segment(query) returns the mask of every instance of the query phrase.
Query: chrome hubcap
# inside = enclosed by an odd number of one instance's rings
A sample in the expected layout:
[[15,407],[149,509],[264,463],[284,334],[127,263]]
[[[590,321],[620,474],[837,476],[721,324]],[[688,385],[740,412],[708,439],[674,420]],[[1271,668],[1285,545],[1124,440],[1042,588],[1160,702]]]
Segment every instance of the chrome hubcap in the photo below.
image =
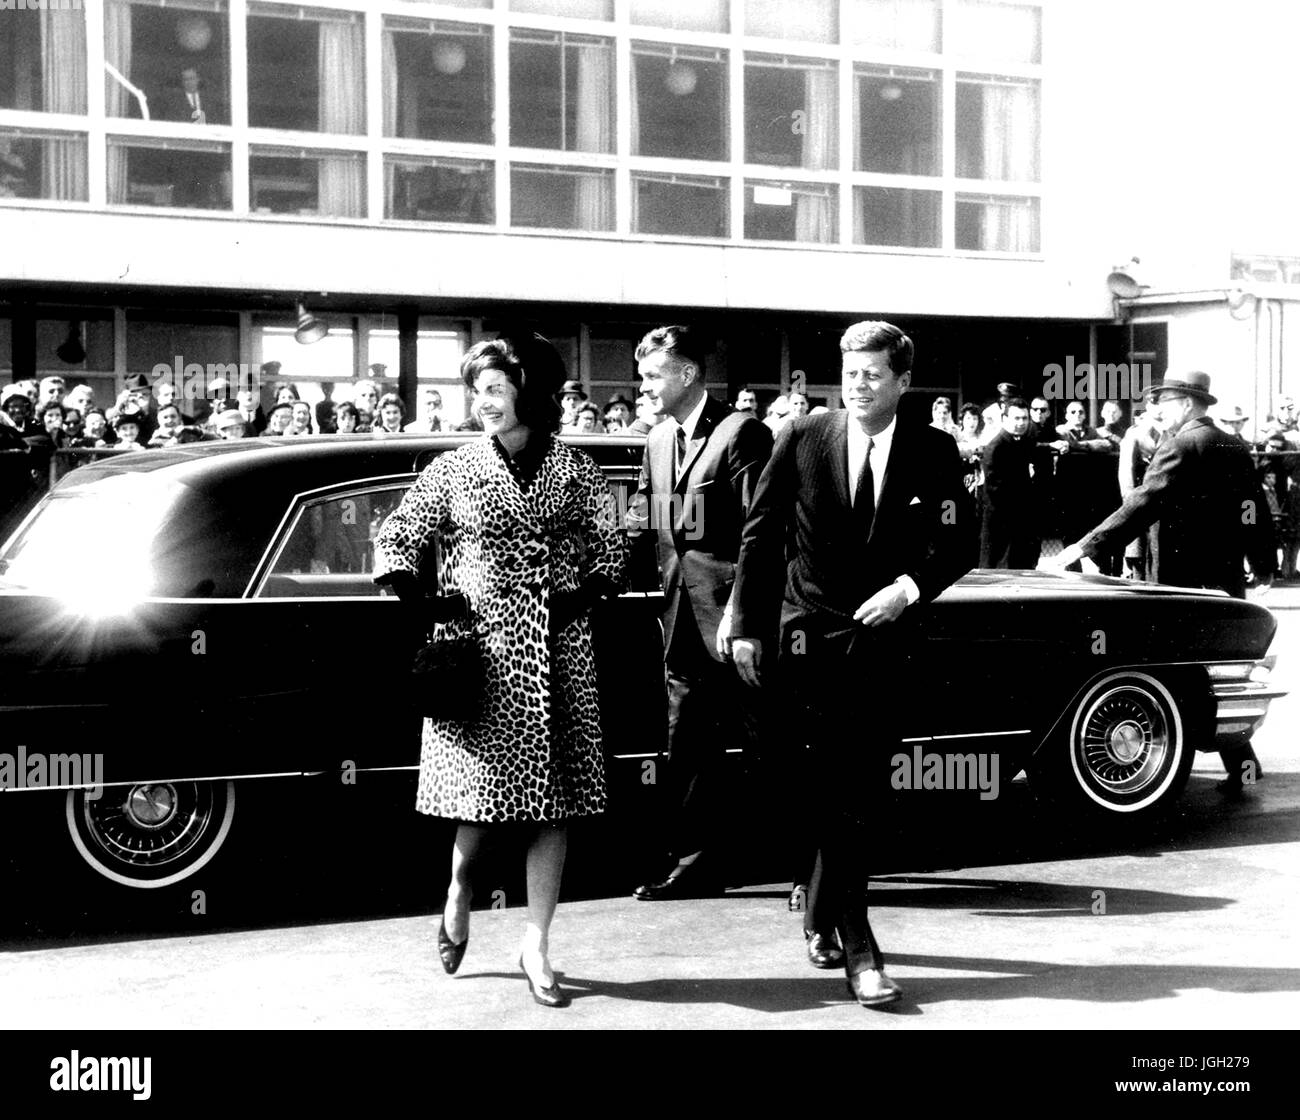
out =
[[1169,727],[1161,706],[1154,696],[1140,687],[1125,685],[1106,691],[1089,706],[1079,726],[1078,755],[1081,765],[1092,781],[1114,794],[1134,794],[1160,779],[1170,756],[1172,747]]

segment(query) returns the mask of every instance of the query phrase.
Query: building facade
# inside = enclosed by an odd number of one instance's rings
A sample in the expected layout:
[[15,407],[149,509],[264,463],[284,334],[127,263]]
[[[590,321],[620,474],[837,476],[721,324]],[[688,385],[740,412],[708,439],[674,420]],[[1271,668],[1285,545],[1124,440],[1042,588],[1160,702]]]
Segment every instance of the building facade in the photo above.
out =
[[[749,384],[764,398],[803,385],[814,401],[838,407],[838,332],[868,315],[898,320],[918,340],[917,393],[983,401],[1001,380],[1038,390],[1050,363],[1096,361],[1100,350],[1163,352],[1115,323],[1097,247],[1078,231],[1089,193],[1065,171],[1076,77],[1057,67],[1079,5],[975,0],[324,0],[309,5],[276,0],[53,0],[0,13],[0,380],[58,372],[94,383],[104,404],[130,374],[259,368],[269,360],[310,399],[357,376],[377,375],[415,401],[417,383],[439,384],[450,421],[464,414],[456,367],[466,346],[508,324],[527,323],[554,339],[596,400],[633,389],[636,338],[664,320],[698,323],[718,339],[711,376],[719,396]],[[298,303],[331,324],[329,337],[308,347],[293,341]],[[75,334],[87,356],[71,365],[55,353]]]

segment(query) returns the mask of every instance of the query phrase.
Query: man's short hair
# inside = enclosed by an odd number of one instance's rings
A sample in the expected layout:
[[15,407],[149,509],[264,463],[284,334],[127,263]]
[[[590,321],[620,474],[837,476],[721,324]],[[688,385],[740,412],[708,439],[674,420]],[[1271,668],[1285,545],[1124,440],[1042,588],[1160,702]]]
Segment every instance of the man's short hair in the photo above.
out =
[[708,345],[698,332],[686,325],[666,325],[646,333],[636,348],[635,358],[638,363],[656,352],[666,352],[683,362],[688,362],[696,366],[701,381],[705,376]]
[[1027,413],[1029,410],[1028,402],[1021,396],[1016,396],[1007,400],[1004,405],[1004,412],[1008,411],[1012,408],[1017,408],[1024,409]]
[[840,341],[841,353],[882,351],[886,353],[891,370],[897,375],[911,372],[914,356],[914,346],[911,339],[897,326],[883,321],[863,321],[851,325],[844,333]]

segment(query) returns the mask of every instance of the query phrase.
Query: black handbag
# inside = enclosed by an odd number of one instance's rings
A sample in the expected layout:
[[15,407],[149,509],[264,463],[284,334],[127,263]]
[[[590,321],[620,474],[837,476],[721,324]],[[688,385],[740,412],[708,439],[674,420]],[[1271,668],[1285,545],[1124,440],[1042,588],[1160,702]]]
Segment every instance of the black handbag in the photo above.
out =
[[[428,641],[416,654],[412,668],[412,681],[414,701],[420,714],[432,719],[471,722],[477,719],[481,711],[486,682],[486,669],[468,600],[462,593],[438,595],[426,600],[429,615],[440,624]],[[437,556],[437,569],[440,587],[442,582],[442,557],[439,549]]]

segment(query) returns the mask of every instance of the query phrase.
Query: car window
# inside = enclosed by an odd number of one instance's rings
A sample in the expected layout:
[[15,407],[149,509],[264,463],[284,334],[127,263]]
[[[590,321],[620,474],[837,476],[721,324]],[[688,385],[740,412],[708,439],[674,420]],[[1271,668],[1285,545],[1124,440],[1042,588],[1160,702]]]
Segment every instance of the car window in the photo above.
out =
[[380,596],[385,592],[370,579],[374,568],[374,541],[385,519],[395,509],[409,486],[405,484],[349,492],[305,501],[298,509],[275,553],[270,571],[257,590],[256,597],[349,596]]

